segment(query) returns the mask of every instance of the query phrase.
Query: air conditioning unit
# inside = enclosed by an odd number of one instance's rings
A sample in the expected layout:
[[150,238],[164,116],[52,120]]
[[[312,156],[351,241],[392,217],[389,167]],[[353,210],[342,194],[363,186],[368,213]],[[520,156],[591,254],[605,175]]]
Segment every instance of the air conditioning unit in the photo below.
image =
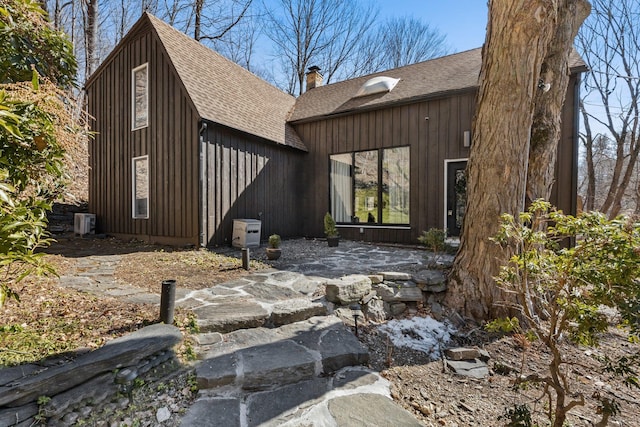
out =
[[82,236],[90,234],[95,234],[95,229],[96,215],[89,213],[75,213],[74,218],[74,235]]

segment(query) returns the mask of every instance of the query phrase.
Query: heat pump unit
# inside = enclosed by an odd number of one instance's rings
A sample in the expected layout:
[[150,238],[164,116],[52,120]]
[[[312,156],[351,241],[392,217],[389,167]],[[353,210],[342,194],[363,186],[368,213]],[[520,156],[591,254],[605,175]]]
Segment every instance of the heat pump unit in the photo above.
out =
[[95,224],[96,218],[95,214],[85,213],[76,213],[74,216],[74,234],[82,236],[90,234],[95,234]]

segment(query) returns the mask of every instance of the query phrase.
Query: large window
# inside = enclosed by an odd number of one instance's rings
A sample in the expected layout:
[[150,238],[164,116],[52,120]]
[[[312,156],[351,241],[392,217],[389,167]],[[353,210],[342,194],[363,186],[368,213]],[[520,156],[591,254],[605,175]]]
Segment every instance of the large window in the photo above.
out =
[[410,178],[409,146],[396,148],[373,150],[330,155],[330,184],[331,212],[338,223],[399,224],[409,224]]
[[149,167],[148,156],[144,156],[140,157],[132,158],[132,218],[145,219],[149,217]]
[[148,126],[148,64],[145,64],[136,68],[132,72],[132,130],[139,129]]

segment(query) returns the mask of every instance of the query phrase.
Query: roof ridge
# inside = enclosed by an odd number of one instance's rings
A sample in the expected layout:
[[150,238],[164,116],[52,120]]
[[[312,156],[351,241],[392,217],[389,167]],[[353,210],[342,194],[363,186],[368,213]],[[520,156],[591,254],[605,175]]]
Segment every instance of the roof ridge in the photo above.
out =
[[[157,29],[155,25],[158,25],[169,31],[171,31],[183,38],[188,42],[206,49],[219,58],[246,75],[257,81],[274,89],[283,94],[295,99],[292,95],[286,92],[255,74],[249,70],[233,61],[210,47],[193,38],[157,17],[149,12],[143,12],[148,16],[153,27]],[[162,41],[162,36],[160,33],[159,35]]]

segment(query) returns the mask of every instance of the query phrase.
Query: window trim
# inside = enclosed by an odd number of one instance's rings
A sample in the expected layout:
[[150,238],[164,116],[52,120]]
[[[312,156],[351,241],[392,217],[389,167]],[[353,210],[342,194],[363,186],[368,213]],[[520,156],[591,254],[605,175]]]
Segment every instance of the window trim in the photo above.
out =
[[[150,196],[149,177],[150,179],[149,156],[144,154],[143,156],[133,157],[131,162],[132,168],[132,179],[131,183],[132,195],[131,202],[132,200],[132,219],[149,219]],[[137,199],[136,198],[136,162],[144,159],[146,160],[147,168],[147,186],[146,211],[146,215],[137,215],[136,204]]]
[[[131,130],[133,131],[145,128],[149,126],[149,71],[148,62],[132,69],[131,74]],[[143,69],[146,69],[145,90],[146,119],[144,125],[136,126],[136,73]]]
[[[365,222],[337,222],[338,226],[344,228],[354,227],[369,228],[391,228],[406,229],[411,227],[411,214],[407,223],[384,223],[381,221],[383,217],[383,209],[382,205],[383,195],[383,174],[384,150],[406,148],[409,150],[409,160],[408,167],[410,172],[411,166],[411,145],[401,145],[399,146],[386,147],[331,153],[328,155],[329,159],[329,210],[333,216],[336,213],[332,211],[332,202],[331,197],[332,191],[331,156],[348,154],[351,155],[353,172],[351,178],[352,192],[351,209],[354,216],[356,211],[355,200],[355,154],[363,152],[376,151],[377,155],[378,170],[377,193],[378,205],[376,210],[377,222],[373,223]],[[409,193],[411,186],[411,179],[409,179]],[[409,210],[411,205],[409,203]]]

